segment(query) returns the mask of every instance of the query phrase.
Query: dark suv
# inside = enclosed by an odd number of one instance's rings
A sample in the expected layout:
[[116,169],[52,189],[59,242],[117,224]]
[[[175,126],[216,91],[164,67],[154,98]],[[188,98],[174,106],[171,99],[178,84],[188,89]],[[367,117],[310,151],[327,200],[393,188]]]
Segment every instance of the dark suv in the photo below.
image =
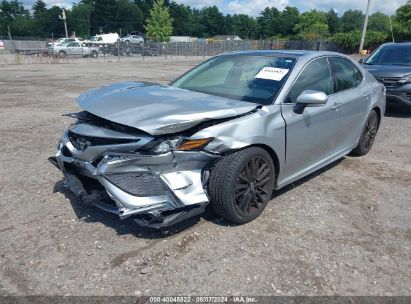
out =
[[388,43],[383,45],[378,48],[366,59],[361,59],[360,62],[376,79],[385,85],[387,92],[387,101],[401,102],[411,107],[411,42],[406,43]]

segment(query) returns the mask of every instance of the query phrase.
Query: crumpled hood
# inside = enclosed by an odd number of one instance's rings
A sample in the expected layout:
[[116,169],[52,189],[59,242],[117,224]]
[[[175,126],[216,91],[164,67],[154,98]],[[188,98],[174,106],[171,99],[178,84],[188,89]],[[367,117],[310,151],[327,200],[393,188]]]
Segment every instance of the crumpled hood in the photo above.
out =
[[228,118],[249,112],[256,108],[258,104],[230,99],[196,92],[159,84],[138,82],[131,82],[127,83],[119,83],[90,90],[81,95],[77,99],[79,106],[90,113],[105,119],[142,130],[152,135],[168,134],[183,131],[200,123],[208,120]]

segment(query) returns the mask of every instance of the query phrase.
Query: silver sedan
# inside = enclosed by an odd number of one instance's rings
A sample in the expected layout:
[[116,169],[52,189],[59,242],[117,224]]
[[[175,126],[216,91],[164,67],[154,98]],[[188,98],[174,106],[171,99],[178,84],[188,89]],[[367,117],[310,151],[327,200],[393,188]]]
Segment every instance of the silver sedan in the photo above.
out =
[[58,146],[57,155],[49,159],[63,172],[65,185],[84,202],[116,214],[123,218],[131,218],[141,225],[159,228],[170,225],[201,213],[208,204],[227,221],[238,224],[246,223],[258,217],[267,205],[273,192],[349,154],[361,156],[367,154],[372,146],[385,110],[385,87],[350,58],[339,53],[299,51],[248,51],[229,53],[214,57],[199,65],[168,85],[138,82],[118,83],[90,90],[77,98],[78,103],[84,112],[67,114],[77,119],[64,134]]

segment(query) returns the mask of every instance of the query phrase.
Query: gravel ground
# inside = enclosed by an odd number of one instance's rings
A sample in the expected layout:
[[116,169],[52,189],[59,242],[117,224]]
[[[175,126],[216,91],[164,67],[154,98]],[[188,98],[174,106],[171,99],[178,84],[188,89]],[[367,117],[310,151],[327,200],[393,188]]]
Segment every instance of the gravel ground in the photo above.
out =
[[230,226],[210,212],[162,233],[144,230],[129,220],[122,221],[115,216],[83,205],[63,190],[61,173],[48,163],[47,158],[55,153],[56,141],[72,120],[60,114],[79,110],[73,99],[86,89],[118,81],[139,80],[166,82],[195,65],[195,61],[158,59],[145,62],[129,60],[118,62],[88,61],[71,64],[0,66],[0,219],[0,294],[25,295],[41,294],[52,295],[293,295],[411,295],[411,162],[410,115],[401,107],[391,107],[383,122],[374,147],[370,154],[361,158],[347,157],[275,194],[262,216],[251,223],[241,226]]

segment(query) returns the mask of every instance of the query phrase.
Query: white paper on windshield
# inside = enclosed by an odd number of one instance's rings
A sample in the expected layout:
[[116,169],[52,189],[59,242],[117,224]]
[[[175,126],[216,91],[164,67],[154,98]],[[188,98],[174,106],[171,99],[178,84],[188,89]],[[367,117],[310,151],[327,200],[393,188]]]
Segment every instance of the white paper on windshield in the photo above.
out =
[[255,78],[271,80],[278,81],[282,80],[284,76],[288,73],[289,69],[284,69],[272,67],[265,67],[260,70],[260,71],[255,77]]

